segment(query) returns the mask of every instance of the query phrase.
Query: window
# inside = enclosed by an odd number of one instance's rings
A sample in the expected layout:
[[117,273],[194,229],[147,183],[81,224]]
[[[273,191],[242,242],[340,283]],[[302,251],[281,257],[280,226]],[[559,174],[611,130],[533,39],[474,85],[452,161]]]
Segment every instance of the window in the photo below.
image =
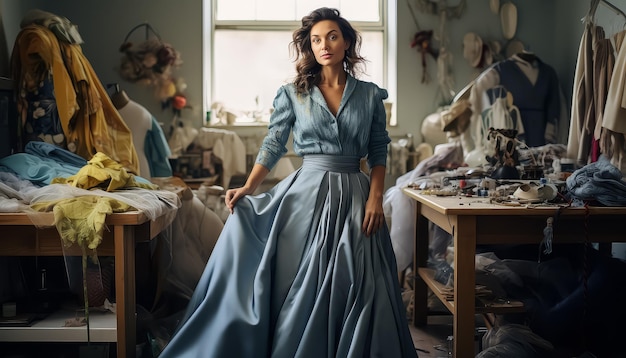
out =
[[361,53],[367,60],[364,74],[361,79],[374,82],[389,90],[391,99],[391,82],[396,83],[388,74],[389,52],[389,40],[387,0],[334,0],[329,1],[311,0],[205,0],[204,20],[206,37],[205,44],[205,108],[210,109],[216,102],[232,114],[236,124],[267,122],[275,94],[280,86],[291,81],[295,74],[295,64],[289,48],[293,31],[300,26],[301,18],[315,8],[323,6],[335,7],[360,31],[363,39]]

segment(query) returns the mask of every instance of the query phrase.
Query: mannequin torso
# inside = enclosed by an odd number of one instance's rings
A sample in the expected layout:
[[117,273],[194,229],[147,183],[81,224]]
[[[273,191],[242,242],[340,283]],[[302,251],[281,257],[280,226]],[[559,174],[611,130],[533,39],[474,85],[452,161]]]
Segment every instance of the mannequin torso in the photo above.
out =
[[151,130],[152,126],[152,115],[146,108],[135,102],[129,99],[128,95],[123,91],[118,91],[111,96],[112,102],[131,131],[134,145],[136,150],[139,161],[139,175],[147,179],[151,179],[150,167],[145,152],[145,141],[147,132]]

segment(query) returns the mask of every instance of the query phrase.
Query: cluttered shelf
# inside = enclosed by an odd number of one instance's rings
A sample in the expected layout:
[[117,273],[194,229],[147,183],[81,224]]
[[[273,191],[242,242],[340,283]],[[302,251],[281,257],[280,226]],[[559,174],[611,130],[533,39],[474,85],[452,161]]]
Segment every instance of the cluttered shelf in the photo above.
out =
[[[99,255],[111,255],[115,257],[115,274],[116,314],[117,322],[115,330],[118,357],[131,357],[135,355],[136,328],[135,313],[135,266],[134,262],[136,242],[153,238],[152,234],[165,227],[158,224],[158,220],[154,222],[150,221],[140,212],[110,214],[107,225],[111,229],[105,233],[102,243],[98,250]],[[26,224],[28,217],[26,213],[20,214],[0,214],[3,231],[7,232],[0,241],[0,249],[4,255],[21,256],[64,255],[61,241],[55,228],[45,228],[39,229],[32,225]],[[35,342],[40,340],[42,330],[19,327],[7,327],[2,330],[3,341],[13,341],[17,339]],[[60,325],[56,327],[59,341],[73,341],[77,339],[73,331]],[[41,323],[46,326],[50,323]],[[80,327],[85,331],[85,327]]]
[[[521,301],[496,298],[490,298],[488,293],[481,294],[482,287],[476,286],[476,313],[497,313],[495,314],[523,312],[525,307]],[[439,282],[435,278],[435,270],[427,268],[419,268],[418,273],[421,278],[451,313],[454,313],[454,292],[452,287],[448,287]]]
[[[67,326],[66,321],[73,319],[76,315],[76,309],[71,309],[71,307],[64,307],[41,319],[21,317],[17,318],[14,323],[9,322],[4,325],[0,326],[0,342],[88,342],[87,329],[83,326]],[[98,312],[94,310],[90,313],[90,336],[89,340],[92,342],[117,342],[117,324],[115,314],[109,311],[103,312]]]

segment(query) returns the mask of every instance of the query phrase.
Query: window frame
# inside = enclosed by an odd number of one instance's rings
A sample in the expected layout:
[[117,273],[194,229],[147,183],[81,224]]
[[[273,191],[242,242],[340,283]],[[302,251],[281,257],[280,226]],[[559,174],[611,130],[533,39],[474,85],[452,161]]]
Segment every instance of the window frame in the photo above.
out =
[[[215,91],[214,72],[213,45],[216,31],[223,30],[273,31],[291,31],[301,25],[301,21],[274,21],[260,20],[256,21],[226,20],[216,20],[215,11],[217,0],[203,0],[203,50],[203,82],[203,113],[210,111],[211,105],[215,100],[213,96]],[[386,0],[378,0],[380,19],[376,21],[350,21],[353,26],[363,32],[382,32],[383,42],[383,62],[382,66],[383,76],[382,83],[378,85],[388,90],[389,95],[388,102],[395,103],[396,93],[395,89],[397,81],[395,68],[396,60],[396,5],[394,1]],[[391,126],[397,126],[395,118],[396,107],[394,104],[392,111]],[[266,123],[247,123],[243,124],[236,124],[236,126],[249,126],[266,125]],[[208,115],[204,121],[204,125],[209,125]]]

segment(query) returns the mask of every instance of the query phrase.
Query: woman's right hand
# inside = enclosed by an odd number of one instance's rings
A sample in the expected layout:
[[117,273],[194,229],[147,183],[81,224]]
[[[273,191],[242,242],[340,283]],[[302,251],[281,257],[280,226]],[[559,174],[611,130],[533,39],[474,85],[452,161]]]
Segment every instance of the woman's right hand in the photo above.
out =
[[225,196],[225,204],[228,208],[231,214],[234,212],[234,207],[238,200],[245,196],[253,193],[269,172],[269,169],[259,163],[255,163],[249,176],[244,186],[227,190]]
[[238,200],[247,195],[252,194],[253,190],[249,188],[244,186],[244,187],[235,188],[227,190],[225,196],[225,203],[229,210],[231,214],[234,212],[234,207]]

